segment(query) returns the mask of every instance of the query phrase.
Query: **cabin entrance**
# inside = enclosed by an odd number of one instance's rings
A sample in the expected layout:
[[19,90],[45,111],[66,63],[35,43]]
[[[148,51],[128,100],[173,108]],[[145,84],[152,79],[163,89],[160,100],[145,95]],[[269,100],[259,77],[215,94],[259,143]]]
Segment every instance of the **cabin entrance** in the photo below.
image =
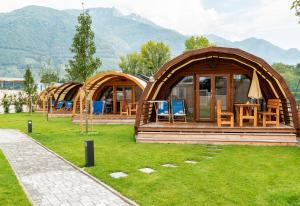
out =
[[230,80],[230,75],[197,75],[197,84],[196,82],[198,92],[196,90],[197,97],[196,101],[198,101],[197,107],[196,109],[198,114],[195,121],[215,121],[216,117],[216,104],[217,100],[222,100],[222,110],[228,110],[229,101],[231,96],[230,93],[228,84]]

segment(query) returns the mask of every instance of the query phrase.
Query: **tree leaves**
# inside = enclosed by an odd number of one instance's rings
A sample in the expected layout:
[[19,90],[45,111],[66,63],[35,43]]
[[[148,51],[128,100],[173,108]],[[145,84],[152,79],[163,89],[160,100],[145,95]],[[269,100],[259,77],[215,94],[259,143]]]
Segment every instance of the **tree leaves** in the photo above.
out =
[[69,64],[66,70],[68,74],[70,80],[82,82],[86,81],[86,79],[93,75],[102,64],[100,58],[93,56],[96,52],[96,48],[94,40],[94,34],[91,27],[92,23],[92,20],[90,16],[87,11],[86,11],[78,16],[78,24],[76,27],[76,31],[74,36],[72,45],[70,49],[71,52],[74,53],[73,59],[69,60]]
[[215,46],[214,44],[210,43],[208,39],[206,37],[202,36],[192,36],[186,40],[185,43],[185,51],[196,49],[206,48],[207,47]]
[[143,74],[148,76],[152,76],[159,68],[163,66],[166,62],[170,60],[171,54],[170,49],[168,45],[162,42],[149,41],[141,45],[140,52],[134,52],[126,55],[125,57],[123,56],[120,57],[119,66],[125,74],[126,73],[133,74],[133,75],[138,74]]

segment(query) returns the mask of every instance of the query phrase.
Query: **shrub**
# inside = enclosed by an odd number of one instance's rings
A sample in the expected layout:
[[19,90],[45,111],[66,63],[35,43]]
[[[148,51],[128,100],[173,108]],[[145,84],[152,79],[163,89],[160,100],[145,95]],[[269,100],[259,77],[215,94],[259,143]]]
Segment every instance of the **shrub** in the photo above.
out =
[[4,94],[4,95],[1,101],[1,105],[2,105],[4,109],[4,113],[9,113],[9,109],[12,103],[12,96],[7,94]]
[[15,107],[15,112],[18,113],[23,112],[23,105],[26,104],[26,97],[20,92],[19,91],[18,95],[14,95],[13,98],[13,103]]

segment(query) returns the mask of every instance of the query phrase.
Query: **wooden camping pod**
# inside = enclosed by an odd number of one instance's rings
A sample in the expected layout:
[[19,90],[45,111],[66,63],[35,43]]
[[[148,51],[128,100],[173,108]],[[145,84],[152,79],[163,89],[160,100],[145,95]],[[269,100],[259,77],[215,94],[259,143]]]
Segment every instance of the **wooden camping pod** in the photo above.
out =
[[[260,58],[242,50],[234,48],[216,47],[211,47],[207,48],[191,50],[182,54],[168,62],[159,69],[147,84],[140,100],[136,118],[135,129],[136,134],[137,134],[141,125],[146,124],[149,117],[151,120],[151,111],[145,107],[145,104],[150,101],[164,99],[169,95],[173,86],[183,77],[190,75],[197,78],[197,75],[208,74],[218,75],[223,74],[230,76],[238,74],[242,74],[251,79],[253,71],[256,71],[259,79],[262,92],[265,99],[276,99],[274,98],[281,99],[283,119],[285,123],[291,124],[294,129],[299,130],[298,112],[294,96],[290,91],[282,76],[270,66],[267,62]],[[229,98],[231,104],[228,105],[228,110],[233,111],[233,107],[232,90],[229,90],[228,98]],[[196,104],[200,103],[194,94]],[[228,86],[232,87],[232,82],[228,81]],[[199,115],[199,112],[195,111],[195,116]],[[199,90],[195,89],[195,95]]]

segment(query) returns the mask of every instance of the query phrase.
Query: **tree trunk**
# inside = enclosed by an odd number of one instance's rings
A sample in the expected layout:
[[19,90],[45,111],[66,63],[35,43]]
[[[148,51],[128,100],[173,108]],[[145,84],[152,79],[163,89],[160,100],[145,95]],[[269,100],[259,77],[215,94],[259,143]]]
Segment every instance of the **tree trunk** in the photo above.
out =
[[88,132],[88,106],[87,93],[86,84],[84,87],[85,97],[84,102],[85,100],[85,115],[86,129],[86,135]]

